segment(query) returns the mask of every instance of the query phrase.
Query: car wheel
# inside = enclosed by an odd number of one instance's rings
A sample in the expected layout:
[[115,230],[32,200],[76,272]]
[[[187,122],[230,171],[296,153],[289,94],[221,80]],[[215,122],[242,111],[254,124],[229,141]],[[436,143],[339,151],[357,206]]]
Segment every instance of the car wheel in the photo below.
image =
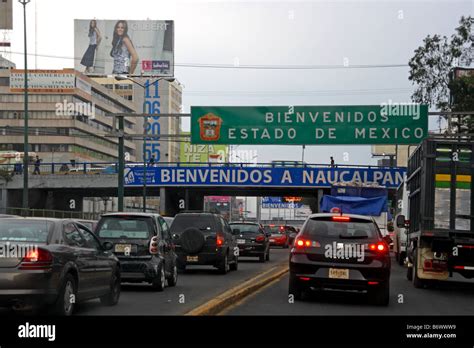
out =
[[266,258],[265,256],[266,261],[270,261],[270,251],[269,248],[266,254]]
[[171,277],[169,279],[168,277],[167,284],[171,287],[176,286],[178,278],[178,269],[176,265],[174,265]]
[[265,257],[266,259],[265,254],[266,253],[262,253],[259,257],[259,262],[263,263],[264,261],[265,263]]
[[165,286],[166,279],[165,276],[163,264],[160,267],[158,274],[153,280],[152,283],[152,289],[156,291],[160,291],[160,292],[164,290]]
[[54,314],[62,316],[70,316],[73,314],[75,307],[75,301],[77,298],[77,287],[76,282],[73,276],[69,272],[65,277],[64,281],[54,308]]
[[235,262],[231,264],[230,265],[230,270],[235,271],[239,270],[238,269],[238,258],[236,255],[235,260]]
[[302,300],[303,291],[302,290],[297,279],[292,275],[290,273],[289,281],[288,294],[293,296],[295,301],[299,301]]
[[414,258],[412,270],[412,282],[414,287],[417,288],[423,288],[425,284],[425,282],[418,277],[417,274],[417,257],[418,251],[416,248],[414,251]]
[[228,256],[229,255],[225,254],[222,261],[221,262],[218,268],[220,274],[227,274],[229,270],[229,267]]
[[115,272],[112,277],[111,279],[110,290],[108,294],[104,296],[100,297],[100,302],[104,305],[108,306],[112,306],[116,305],[119,301],[121,290],[121,284],[120,274],[119,272]]
[[284,245],[284,248],[287,249],[289,248],[289,245],[287,240]]
[[389,303],[390,295],[390,291],[389,280],[379,287],[375,289],[370,290],[369,293],[370,299],[373,304],[381,306],[387,306]]

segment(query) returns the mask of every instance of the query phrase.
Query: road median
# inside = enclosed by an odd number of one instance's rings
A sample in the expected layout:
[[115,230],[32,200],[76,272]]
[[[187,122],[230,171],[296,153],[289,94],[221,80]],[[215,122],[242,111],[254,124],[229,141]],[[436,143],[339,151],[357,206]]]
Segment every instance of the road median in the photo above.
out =
[[288,263],[286,262],[274,267],[247,280],[243,283],[224,292],[213,299],[186,313],[187,316],[195,316],[216,315],[241,300],[254,293],[266,285],[288,272]]

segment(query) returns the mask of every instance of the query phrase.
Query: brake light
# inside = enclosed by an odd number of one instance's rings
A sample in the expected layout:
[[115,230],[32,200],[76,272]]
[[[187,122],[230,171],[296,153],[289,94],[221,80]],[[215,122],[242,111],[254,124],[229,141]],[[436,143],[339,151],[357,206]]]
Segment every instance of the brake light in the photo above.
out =
[[149,250],[150,254],[157,254],[158,252],[158,238],[159,237],[155,236],[151,238]]
[[216,239],[216,245],[219,247],[223,245],[224,243],[224,238],[221,234],[217,234]]
[[294,244],[297,249],[300,249],[308,247],[319,247],[321,246],[319,242],[306,239],[302,238],[297,238],[296,242]]
[[375,251],[378,252],[383,252],[387,250],[387,248],[384,243],[379,243],[375,244],[370,244],[369,246],[369,250]]
[[283,231],[284,230],[284,226],[280,226],[280,231]]
[[36,249],[29,250],[26,256],[22,260],[19,269],[24,270],[42,270],[51,268],[53,261],[52,255],[49,251],[38,248],[34,248]]
[[333,216],[332,219],[333,221],[346,222],[350,221],[350,217],[346,216]]
[[255,241],[258,242],[264,242],[265,238],[264,236],[260,235],[256,237]]

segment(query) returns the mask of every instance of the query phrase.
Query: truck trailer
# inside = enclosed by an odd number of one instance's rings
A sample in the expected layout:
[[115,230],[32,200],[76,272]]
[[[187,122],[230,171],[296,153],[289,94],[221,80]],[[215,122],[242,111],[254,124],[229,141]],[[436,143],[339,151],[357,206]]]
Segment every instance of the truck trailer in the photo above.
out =
[[472,139],[460,138],[453,139],[437,137],[429,137],[422,142],[411,155],[408,162],[407,177],[407,190],[409,194],[409,218],[399,214],[396,221],[397,227],[406,227],[408,231],[407,238],[407,278],[412,281],[414,287],[421,288],[438,282],[453,281],[474,281],[474,194],[472,180],[474,173],[474,143]]

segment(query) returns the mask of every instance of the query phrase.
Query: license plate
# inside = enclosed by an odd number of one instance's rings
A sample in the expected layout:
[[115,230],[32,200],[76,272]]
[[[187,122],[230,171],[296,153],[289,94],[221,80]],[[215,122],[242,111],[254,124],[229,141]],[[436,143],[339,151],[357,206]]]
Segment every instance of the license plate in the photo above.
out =
[[132,247],[131,244],[116,244],[115,247],[115,252],[120,253],[124,253],[126,252],[130,253],[132,251]]
[[186,261],[189,262],[198,262],[198,256],[187,256]]
[[246,242],[246,240],[242,239],[237,239],[237,244],[245,244]]
[[347,269],[340,269],[330,268],[329,271],[329,278],[336,279],[349,279],[349,270]]
[[275,242],[275,239],[270,239],[270,242]]

